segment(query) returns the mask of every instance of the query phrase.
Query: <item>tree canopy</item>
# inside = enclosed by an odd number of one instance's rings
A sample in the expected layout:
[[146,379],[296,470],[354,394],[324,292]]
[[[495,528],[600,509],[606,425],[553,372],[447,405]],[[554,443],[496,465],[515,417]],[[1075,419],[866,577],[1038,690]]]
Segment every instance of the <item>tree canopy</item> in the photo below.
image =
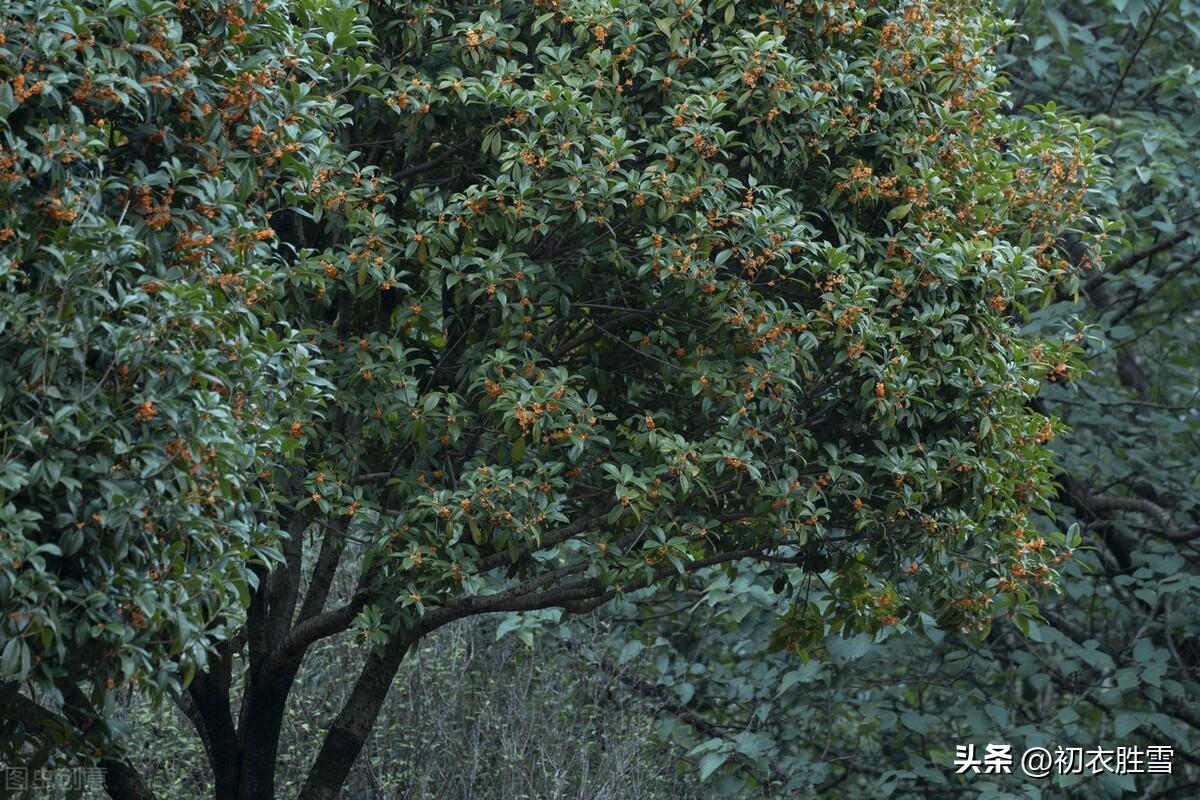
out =
[[[658,710],[671,752],[699,774],[710,771],[700,795],[741,797],[809,792],[831,797],[948,795],[996,800],[1020,797],[1183,797],[1195,793],[1199,634],[1194,608],[1200,540],[1195,521],[1195,244],[1198,99],[1194,63],[1200,36],[1200,10],[1188,3],[1114,3],[1013,3],[1005,7],[1020,23],[1001,50],[1015,113],[1040,115],[1039,103],[1056,101],[1060,112],[1081,114],[1102,128],[1113,179],[1096,200],[1104,215],[1119,222],[1103,272],[1085,277],[1078,295],[1062,292],[1028,324],[1036,332],[1078,314],[1088,325],[1081,367],[1073,381],[1044,386],[1038,403],[1070,426],[1052,444],[1058,455],[1056,478],[1063,486],[1050,519],[1035,519],[1036,528],[1077,524],[1083,543],[1062,569],[1061,591],[1043,593],[1035,619],[998,615],[987,639],[977,642],[932,624],[915,625],[911,636],[827,641],[820,656],[806,663],[770,653],[776,610],[768,573],[697,583],[689,594],[645,602],[640,620],[612,619],[609,637],[588,645],[590,662],[607,666],[611,679]],[[1110,768],[1034,781],[1023,775],[950,775],[956,744],[1050,747],[1107,750]],[[1112,761],[1117,747],[1173,747],[1174,774],[1117,773]]]
[[175,700],[197,725],[219,798],[273,796],[281,721],[306,652],[327,636],[354,637],[369,653],[307,772],[300,797],[337,797],[407,652],[440,625],[478,614],[559,608],[573,615],[680,595],[702,569],[718,602],[759,580],[769,646],[799,659],[925,627],[984,637],[998,609],[1029,625],[1038,591],[1053,586],[1081,539],[1034,516],[1052,510],[1056,422],[1038,398],[1045,386],[1075,383],[1086,333],[1068,315],[1030,314],[1091,287],[1106,224],[1095,214],[1105,191],[1092,124],[1052,106],[1005,114],[997,51],[1006,28],[989,9],[966,3],[500,2],[496,3],[62,2],[9,4],[0,49],[0,241],[0,427],[0,596],[7,755],[39,763],[100,757],[115,796],[151,796],[123,749],[117,698],[130,690]]

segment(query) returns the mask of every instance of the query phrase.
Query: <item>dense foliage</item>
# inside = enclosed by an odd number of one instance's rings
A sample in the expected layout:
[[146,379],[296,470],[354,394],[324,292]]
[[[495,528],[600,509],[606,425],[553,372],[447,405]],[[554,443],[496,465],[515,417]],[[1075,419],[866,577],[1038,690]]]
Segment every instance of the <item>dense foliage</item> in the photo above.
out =
[[[296,203],[289,185],[329,167],[335,106],[314,94],[304,79],[317,72],[310,40],[281,7],[256,10],[252,24],[233,8],[202,2],[180,11],[171,3],[6,3],[0,29],[0,381],[2,461],[0,465],[0,600],[5,608],[0,665],[6,698],[23,681],[37,701],[66,706],[71,725],[62,726],[30,706],[5,721],[54,746],[83,730],[89,751],[107,746],[114,688],[133,685],[165,690],[187,680],[257,587],[256,571],[279,560],[274,490],[259,477],[288,437],[287,408],[306,405],[319,393],[308,350],[296,343],[282,300],[287,271],[270,225],[272,211]],[[6,730],[6,759],[25,755],[30,742]]]
[[[39,762],[101,756],[114,796],[149,796],[113,723],[117,695],[136,688],[175,700],[196,725],[219,797],[271,797],[287,700],[313,643],[352,631],[366,660],[323,736],[299,795],[335,797],[372,729],[401,660],[432,629],[473,614],[558,608],[579,615],[615,601],[616,614],[688,600],[698,572],[715,615],[746,625],[727,665],[750,690],[792,690],[839,660],[914,628],[935,638],[985,636],[997,608],[1029,627],[1036,591],[1054,584],[1079,541],[1032,517],[1049,509],[1056,425],[1036,399],[1045,384],[1073,383],[1082,335],[1052,303],[1092,286],[1095,190],[1090,126],[1052,109],[1004,115],[995,52],[1005,31],[989,10],[962,3],[539,3],[143,3],[108,3],[15,3],[6,8],[0,54],[3,274],[0,582],[6,757]],[[769,736],[749,729],[740,739],[709,735],[693,753],[705,778],[737,751],[765,780],[801,787],[845,778],[822,763],[771,762]],[[719,646],[693,637],[661,645],[691,673]],[[673,687],[681,707],[711,688],[697,677]]]
[[[1189,3],[1100,2],[1085,4],[1013,4],[1022,35],[1003,47],[1018,113],[1038,115],[1037,102],[1054,101],[1104,127],[1114,180],[1099,202],[1104,214],[1122,223],[1102,273],[1087,277],[1078,297],[1064,293],[1029,324],[1035,332],[1078,314],[1090,323],[1084,371],[1070,384],[1044,387],[1039,406],[1065,419],[1071,429],[1055,440],[1062,490],[1053,519],[1035,520],[1038,527],[1078,523],[1085,544],[1063,570],[1062,593],[1045,595],[1037,622],[1001,617],[981,644],[929,625],[912,637],[828,641],[827,657],[805,663],[770,655],[775,607],[769,576],[700,582],[690,597],[665,597],[645,609],[645,624],[620,626],[612,641],[592,654],[597,663],[629,653],[642,654],[641,696],[647,683],[669,693],[659,702],[667,736],[700,774],[714,769],[705,790],[734,796],[822,789],[822,796],[1110,797],[1186,797],[1195,793],[1200,722],[1193,705],[1200,692],[1200,630],[1194,610],[1199,584],[1195,511],[1196,181],[1200,111],[1194,62],[1200,39],[1200,9]],[[951,775],[956,744],[1031,746],[1099,748],[1170,746],[1174,753],[1171,775],[1100,773],[1036,780],[1021,776]]]

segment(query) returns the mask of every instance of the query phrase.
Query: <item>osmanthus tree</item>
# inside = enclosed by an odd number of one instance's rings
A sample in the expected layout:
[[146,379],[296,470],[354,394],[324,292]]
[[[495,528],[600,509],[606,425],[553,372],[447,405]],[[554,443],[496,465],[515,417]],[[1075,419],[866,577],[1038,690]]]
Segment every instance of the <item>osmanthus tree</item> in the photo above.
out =
[[[1043,595],[1037,620],[999,616],[985,638],[966,637],[924,617],[909,636],[830,638],[808,662],[772,652],[777,610],[770,571],[698,580],[691,595],[666,592],[642,602],[634,625],[622,618],[608,647],[591,647],[592,661],[631,693],[662,707],[662,732],[698,770],[711,796],[925,797],[940,795],[1002,800],[1016,798],[1185,797],[1197,794],[1200,732],[1200,622],[1193,610],[1200,585],[1200,526],[1196,515],[1197,412],[1197,173],[1200,166],[1200,8],[1193,3],[1099,0],[1092,2],[1019,2],[1004,7],[1019,23],[1001,48],[1015,113],[1041,118],[1040,102],[1088,117],[1104,129],[1113,180],[1090,200],[1121,225],[1102,270],[1034,316],[1031,329],[1057,326],[1065,316],[1082,315],[1089,325],[1084,367],[1071,382],[1045,385],[1039,401],[1071,427],[1051,445],[1059,453],[1057,520],[1033,519],[1033,527],[1077,525],[1083,543],[1060,574],[1061,593]],[[1026,747],[1077,748],[1088,755],[1082,764],[1034,781],[1015,764],[1012,775],[954,775],[955,745],[1008,743],[1017,757]],[[1121,762],[1117,748],[1137,749],[1135,760]],[[1160,748],[1156,770],[1147,768],[1149,748]],[[811,597],[829,602],[819,583]],[[1102,750],[1099,766],[1083,766]],[[791,582],[812,580],[797,570]]]
[[[1075,339],[1020,336],[1024,310],[1077,286],[1092,161],[1089,130],[1049,113],[1031,120],[1002,116],[991,51],[1001,31],[986,11],[966,3],[530,3],[117,3],[15,3],[4,11],[0,236],[4,236],[3,373],[3,666],[6,757],[38,762],[101,758],[113,796],[150,796],[110,717],[123,691],[170,697],[196,722],[219,798],[272,797],[281,722],[297,672],[313,642],[339,634],[364,643],[363,668],[315,754],[300,797],[336,797],[407,651],[441,625],[476,614],[555,608],[580,614],[721,564],[728,570],[800,568],[825,591],[820,603],[778,582],[779,645],[803,653],[830,635],[876,635],[928,616],[949,627],[983,629],[996,606],[1027,615],[1037,586],[1050,585],[1073,544],[1063,535],[1034,536],[1025,517],[1047,504],[1055,423],[1029,405],[1043,381],[1069,381]],[[336,574],[357,570],[349,596],[331,596]]]
[[190,683],[220,641],[228,641],[268,566],[279,561],[277,504],[286,501],[267,480],[286,439],[291,408],[307,408],[324,390],[284,303],[288,272],[270,216],[287,202],[289,181],[318,181],[321,170],[339,172],[345,159],[324,133],[337,125],[336,104],[312,91],[326,37],[311,17],[337,11],[319,4],[245,8],[215,3],[8,3],[0,13],[0,466],[0,600],[5,614],[0,629],[0,756],[10,767],[100,758],[113,796],[144,796],[137,774],[120,758],[114,713],[121,691],[173,692]]

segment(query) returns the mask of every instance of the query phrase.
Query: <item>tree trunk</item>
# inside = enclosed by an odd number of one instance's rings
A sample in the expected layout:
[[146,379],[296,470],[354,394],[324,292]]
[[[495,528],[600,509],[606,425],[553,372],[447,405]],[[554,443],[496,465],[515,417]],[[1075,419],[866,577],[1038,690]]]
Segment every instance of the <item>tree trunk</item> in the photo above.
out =
[[188,691],[195,709],[195,715],[190,715],[204,743],[214,781],[214,795],[217,800],[236,800],[240,777],[241,755],[231,716],[228,693],[223,693],[212,686],[207,675],[198,673]]
[[293,668],[283,675],[268,675],[254,681],[248,689],[248,695],[238,736],[241,743],[241,756],[240,783],[235,800],[266,800],[275,796],[275,772],[282,725],[288,696],[297,670]]
[[373,653],[369,656],[350,697],[334,721],[299,795],[299,800],[336,800],[360,751],[376,720],[400,664],[407,653],[419,640],[421,633],[417,633],[390,644],[383,654]]
[[121,800],[156,800],[156,796],[145,783],[139,773],[126,762],[122,760],[110,758],[101,760],[98,765],[104,770],[104,784],[105,790],[110,797]]

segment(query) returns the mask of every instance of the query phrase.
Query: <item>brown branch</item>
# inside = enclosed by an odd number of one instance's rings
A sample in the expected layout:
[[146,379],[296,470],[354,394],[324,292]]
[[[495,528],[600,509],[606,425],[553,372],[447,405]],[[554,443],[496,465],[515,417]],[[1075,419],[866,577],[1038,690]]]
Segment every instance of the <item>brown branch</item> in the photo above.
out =
[[20,684],[16,681],[0,682],[0,708],[5,719],[18,721],[29,726],[70,728],[67,720],[42,706],[32,699],[20,693]]
[[299,616],[301,622],[320,613],[328,596],[341,556],[343,545],[339,538],[345,533],[348,526],[348,518],[338,517],[331,523],[327,523],[319,554]]
[[191,720],[206,750],[218,797],[227,797],[236,792],[239,777],[240,747],[230,705],[230,691],[232,668],[232,650],[228,642],[218,643],[215,657],[210,659],[208,671],[198,671],[184,693],[175,699]]
[[1152,34],[1166,4],[1166,0],[1160,0],[1152,16],[1145,32],[1138,42],[1129,60],[1120,75],[1117,83],[1112,92],[1104,113],[1109,114],[1112,110],[1128,76],[1132,70],[1143,48]]
[[1172,247],[1190,237],[1193,233],[1188,230],[1182,230],[1167,238],[1157,242],[1142,250],[1127,255],[1118,260],[1087,282],[1085,289],[1094,290],[1106,277],[1118,274],[1123,271]]
[[577,583],[569,587],[562,587],[538,594],[524,593],[512,595],[508,592],[496,594],[470,597],[447,607],[471,615],[486,613],[531,611],[557,607],[567,608],[574,603],[586,602],[597,597],[597,593],[603,591],[602,585],[594,578],[587,581]]
[[[138,772],[127,760],[113,756],[101,757],[98,764],[104,773],[104,783],[106,792],[115,800],[156,800],[156,796]],[[58,686],[64,697],[63,713],[75,728],[86,731],[98,724],[98,718],[87,698],[77,685],[61,681]]]
[[417,164],[402,168],[390,176],[393,181],[398,182],[403,179],[429,171],[443,164],[452,156],[464,151],[475,144],[476,140],[472,138],[465,140],[459,144],[446,150],[438,156],[423,163]]
[[428,633],[462,616],[446,609],[437,609],[425,615],[412,630],[393,639],[383,650],[371,653],[348,699],[332,723],[298,796],[302,800],[333,800],[340,795],[342,786],[376,720],[400,664],[409,651]]
[[[603,327],[599,327],[599,322],[588,319],[595,326],[557,347],[550,355],[552,360],[557,361],[574,350],[610,333]],[[627,322],[658,313],[654,308],[644,310],[633,310],[604,321],[606,325],[613,326],[621,325]]]
[[[609,512],[615,504],[615,499],[595,513],[564,527],[549,532],[532,546],[521,551],[518,555],[517,560],[538,550],[556,546],[578,535],[594,525],[606,519]],[[508,565],[515,562],[507,552],[497,552],[483,558],[478,562],[477,571],[483,573],[500,566]]]
[[[594,597],[585,599],[563,606],[566,610],[576,614],[586,613],[602,606],[618,594],[643,588],[655,581],[679,570],[672,564],[657,568],[651,578],[642,577],[631,583],[612,588]],[[683,564],[683,570],[685,574],[694,572],[706,567],[747,558],[763,559],[763,546],[715,554]]]
[[284,637],[270,659],[270,668],[275,669],[284,669],[304,653],[309,646],[320,639],[339,633],[349,628],[354,619],[366,604],[367,593],[361,591],[356,593],[351,601],[339,607],[302,620],[290,631]]
[[1149,517],[1161,526],[1161,537],[1176,543],[1185,543],[1200,539],[1200,525],[1182,529],[1176,525],[1170,512],[1157,504],[1148,500],[1140,498],[1092,494],[1074,480],[1067,479],[1066,484],[1069,494],[1083,506],[1093,511],[1129,511],[1139,513]]
[[271,648],[276,647],[292,624],[299,596],[304,546],[304,535],[308,525],[307,515],[302,511],[292,511],[288,517],[287,530],[288,538],[284,547],[285,563],[271,572],[267,591],[268,605],[266,641]]

